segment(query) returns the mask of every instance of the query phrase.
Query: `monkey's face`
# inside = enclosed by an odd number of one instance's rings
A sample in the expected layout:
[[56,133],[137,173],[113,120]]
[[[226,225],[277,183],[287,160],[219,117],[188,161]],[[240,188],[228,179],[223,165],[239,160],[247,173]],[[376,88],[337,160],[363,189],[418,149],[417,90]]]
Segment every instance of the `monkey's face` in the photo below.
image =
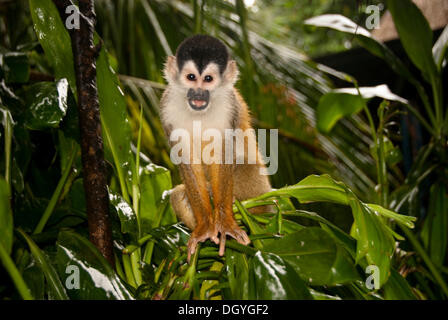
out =
[[189,60],[182,64],[181,70],[178,70],[178,64],[175,56],[169,56],[165,68],[165,76],[169,84],[177,94],[182,94],[186,106],[192,111],[197,112],[201,111],[204,112],[213,105],[216,100],[222,98],[225,91],[232,90],[234,84],[237,79],[238,73],[237,67],[235,61],[228,61],[225,69],[221,72],[218,64],[214,62],[210,62],[201,69],[199,69],[193,60]]
[[187,97],[188,105],[195,111],[205,110],[208,106],[210,102],[210,98],[215,89],[219,88],[221,84],[221,76],[218,65],[214,63],[210,63],[200,72],[193,61],[189,60],[184,65],[178,76],[179,82],[181,86],[187,89]]

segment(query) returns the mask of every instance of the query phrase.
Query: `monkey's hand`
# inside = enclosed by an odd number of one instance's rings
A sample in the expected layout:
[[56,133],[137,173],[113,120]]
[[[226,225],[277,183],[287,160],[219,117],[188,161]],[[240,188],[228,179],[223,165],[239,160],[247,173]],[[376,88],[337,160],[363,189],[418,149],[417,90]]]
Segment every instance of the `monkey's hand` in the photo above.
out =
[[221,256],[223,256],[225,251],[226,236],[228,235],[235,239],[239,244],[247,245],[251,242],[248,236],[245,231],[240,228],[236,222],[233,216],[233,212],[229,212],[227,213],[219,213],[217,216],[216,226],[217,230],[220,234],[220,238],[219,245],[220,243],[219,254]]
[[198,224],[195,229],[192,233],[188,242],[187,247],[188,252],[187,253],[187,261],[190,262],[191,255],[193,255],[197,249],[197,245],[199,242],[203,242],[209,239],[215,243],[215,244],[219,244],[218,234],[217,230],[213,223],[204,223],[202,224]]

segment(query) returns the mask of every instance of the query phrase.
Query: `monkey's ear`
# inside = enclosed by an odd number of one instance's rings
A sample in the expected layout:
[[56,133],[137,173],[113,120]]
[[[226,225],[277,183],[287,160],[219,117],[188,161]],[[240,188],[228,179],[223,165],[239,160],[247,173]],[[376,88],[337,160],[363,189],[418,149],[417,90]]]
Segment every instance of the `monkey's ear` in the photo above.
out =
[[175,56],[170,55],[170,56],[167,57],[167,60],[165,64],[164,71],[164,76],[168,83],[174,82],[176,80],[178,73],[177,60]]
[[223,80],[225,83],[229,83],[233,85],[238,79],[239,73],[236,61],[232,60],[230,60],[229,62],[228,60],[227,66],[223,74]]

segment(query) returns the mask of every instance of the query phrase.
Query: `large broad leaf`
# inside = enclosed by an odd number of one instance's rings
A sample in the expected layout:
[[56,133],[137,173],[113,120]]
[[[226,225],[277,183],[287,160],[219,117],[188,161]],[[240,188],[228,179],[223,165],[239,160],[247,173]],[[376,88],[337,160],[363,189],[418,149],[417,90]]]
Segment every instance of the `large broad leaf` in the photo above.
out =
[[331,285],[340,284],[360,279],[358,274],[350,257],[344,249],[335,243],[332,237],[323,230],[316,227],[310,227],[294,233],[287,235],[264,246],[264,251],[272,252],[278,255],[291,265],[301,277],[311,285]]
[[364,257],[366,257],[368,263],[379,268],[380,274],[380,286],[382,286],[387,280],[390,274],[390,267],[391,261],[395,248],[395,241],[391,232],[380,219],[378,215],[371,210],[364,204],[351,197],[350,204],[354,218],[354,230],[353,235],[357,241],[357,249],[356,260],[359,261]]
[[252,200],[259,200],[279,196],[295,197],[302,203],[321,201],[331,202],[348,205],[351,207],[354,220],[353,237],[357,240],[356,261],[358,262],[365,256],[369,264],[377,266],[380,270],[380,284],[384,284],[389,276],[390,263],[395,247],[395,243],[392,231],[381,218],[379,212],[385,217],[395,219],[405,225],[411,224],[413,219],[405,216],[399,215],[374,205],[370,207],[358,199],[349,188],[342,183],[334,181],[330,176],[326,175],[319,176],[313,175],[306,178],[295,185],[282,188],[265,194]]
[[67,270],[79,270],[79,288],[75,288],[68,290],[69,296],[74,299],[113,299],[124,300],[133,299],[132,295],[115,272],[110,265],[101,254],[88,240],[76,233],[71,231],[62,231],[59,235],[57,243],[57,252],[56,259],[59,275],[65,279],[71,274]]
[[33,22],[35,31],[39,41],[44,51],[48,61],[54,70],[55,79],[67,78],[74,95],[76,96],[76,82],[74,70],[73,57],[70,37],[61,20],[57,9],[51,0],[30,0],[29,3],[31,15]]
[[287,263],[279,256],[271,253],[265,253],[258,251],[252,259],[250,264],[251,278],[249,293],[249,299],[268,300],[294,300],[313,299],[305,283],[291,266]]
[[28,88],[26,93],[27,109],[26,108],[25,123],[29,129],[37,130],[41,130],[46,128],[57,127],[65,115],[67,110],[68,88],[68,81],[64,78],[56,82],[41,82],[33,85]]
[[20,234],[24,237],[29,247],[32,254],[38,265],[41,269],[46,279],[48,287],[48,291],[50,295],[53,299],[61,300],[65,300],[69,299],[64,287],[55,269],[51,263],[48,257],[39,248],[29,236],[23,231],[19,230]]
[[362,110],[365,103],[359,95],[354,95],[347,93],[329,92],[321,97],[316,111],[317,125],[318,130],[325,133],[330,131],[337,122],[337,121],[346,116],[354,114]]
[[108,58],[106,50],[103,47],[97,60],[97,80],[101,117],[103,140],[105,143],[105,151],[106,159],[114,163],[121,185],[123,195],[127,194],[127,183],[131,180],[129,167],[132,162],[130,126],[127,117],[127,108],[123,93],[120,89],[117,76],[111,67]]
[[0,245],[2,245],[5,251],[9,254],[11,253],[13,240],[13,218],[10,203],[10,189],[8,184],[4,178],[0,177]]
[[392,93],[389,89],[387,85],[379,85],[374,87],[360,87],[359,90],[355,88],[343,88],[334,90],[322,96],[317,107],[317,126],[320,131],[326,133],[330,131],[339,119],[360,112],[365,105],[364,99],[370,99],[374,97],[379,97],[386,100],[397,101],[404,104],[408,104],[408,101]]
[[148,164],[142,171],[140,177],[141,192],[140,199],[140,209],[139,214],[143,233],[145,233],[153,227],[158,227],[162,224],[171,224],[176,222],[175,216],[170,209],[165,217],[159,217],[158,214],[164,214],[159,210],[165,191],[171,189],[172,185],[170,171],[163,167],[152,164]]
[[428,22],[416,5],[410,0],[388,0],[387,2],[388,8],[392,15],[396,29],[400,37],[400,40],[406,52],[414,64],[420,69],[427,79],[432,79],[436,77],[438,73],[437,67],[434,61],[432,52],[433,40],[433,33]]

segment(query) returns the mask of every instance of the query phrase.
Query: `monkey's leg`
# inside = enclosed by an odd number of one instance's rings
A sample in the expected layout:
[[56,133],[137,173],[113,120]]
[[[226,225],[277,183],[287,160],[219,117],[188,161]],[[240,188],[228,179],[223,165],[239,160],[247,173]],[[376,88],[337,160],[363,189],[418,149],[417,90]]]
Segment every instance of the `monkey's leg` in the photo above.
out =
[[217,236],[217,230],[214,223],[211,204],[205,176],[202,166],[193,164],[189,165],[185,164],[179,164],[180,171],[185,187],[185,192],[192,210],[196,224],[188,243],[188,249],[187,258],[189,262],[191,256],[196,250],[198,242],[202,242],[208,239],[210,239],[217,244],[220,242]]
[[214,205],[216,226],[218,232],[220,232],[220,243],[219,254],[224,256],[226,237],[228,235],[232,237],[242,244],[246,245],[250,243],[250,240],[245,231],[240,228],[234,219],[232,207],[233,201],[233,174],[234,166],[229,164],[212,164],[210,168],[210,174]]
[[180,184],[173,188],[171,192],[170,199],[171,206],[172,206],[175,213],[179,220],[181,220],[190,230],[194,230],[196,226],[196,221],[190,204],[186,193],[184,184]]

